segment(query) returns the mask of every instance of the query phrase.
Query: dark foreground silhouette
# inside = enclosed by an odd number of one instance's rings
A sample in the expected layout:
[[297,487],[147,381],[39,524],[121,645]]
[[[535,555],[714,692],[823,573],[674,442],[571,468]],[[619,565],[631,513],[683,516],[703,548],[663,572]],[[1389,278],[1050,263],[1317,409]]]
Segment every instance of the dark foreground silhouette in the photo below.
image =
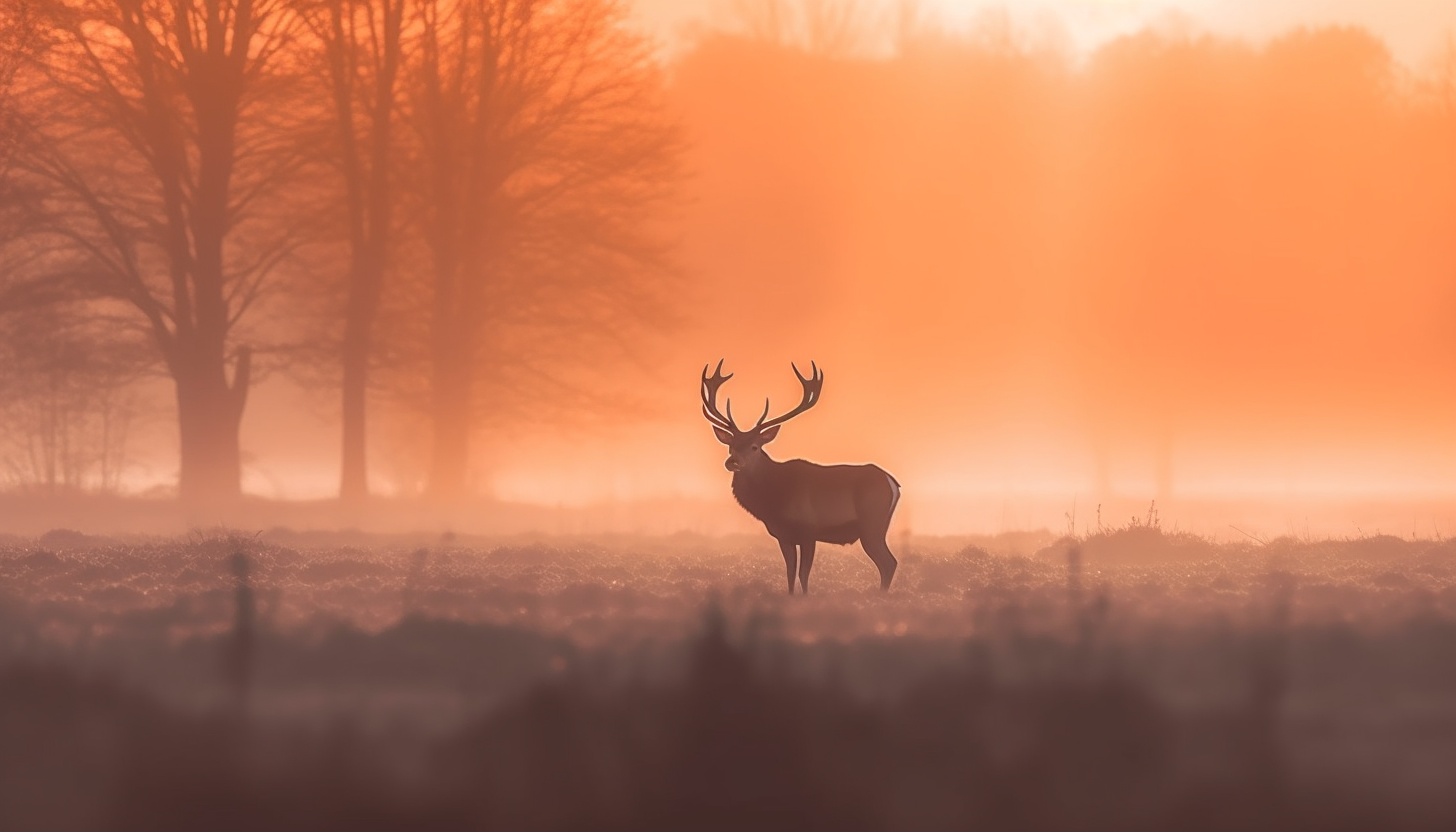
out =
[[1165,708],[1147,690],[1113,672],[1060,671],[1017,682],[1002,679],[975,656],[882,702],[854,696],[834,681],[798,682],[773,659],[774,645],[731,638],[722,614],[710,609],[675,680],[604,685],[571,671],[438,736],[365,729],[348,721],[303,727],[276,716],[261,720],[238,710],[184,711],[113,683],[84,678],[58,665],[14,662],[0,670],[0,829],[500,829],[504,830],[635,829],[915,829],[1456,829],[1456,805],[1407,805],[1374,789],[1292,786],[1278,731],[1279,668],[1255,664],[1246,704],[1193,717]]

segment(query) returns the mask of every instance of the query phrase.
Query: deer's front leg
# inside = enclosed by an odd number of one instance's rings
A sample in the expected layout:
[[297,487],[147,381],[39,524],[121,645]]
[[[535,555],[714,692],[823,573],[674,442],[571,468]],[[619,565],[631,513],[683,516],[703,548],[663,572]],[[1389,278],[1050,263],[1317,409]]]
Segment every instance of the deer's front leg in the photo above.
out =
[[798,550],[796,544],[784,538],[777,538],[786,564],[789,594],[793,595],[798,561]]
[[809,575],[813,564],[816,545],[816,540],[811,539],[800,545],[800,554],[798,574],[802,593],[807,595],[809,591],[808,586]]

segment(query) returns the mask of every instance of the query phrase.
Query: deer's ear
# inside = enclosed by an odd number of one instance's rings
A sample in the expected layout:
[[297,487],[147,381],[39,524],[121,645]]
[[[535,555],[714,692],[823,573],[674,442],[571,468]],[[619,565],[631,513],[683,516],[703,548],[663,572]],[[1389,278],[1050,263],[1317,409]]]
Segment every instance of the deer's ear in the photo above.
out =
[[780,426],[776,425],[763,430],[759,435],[758,439],[760,445],[766,444],[774,439],[778,434]]
[[713,430],[716,437],[723,445],[730,445],[733,439],[733,435],[727,431],[714,425]]

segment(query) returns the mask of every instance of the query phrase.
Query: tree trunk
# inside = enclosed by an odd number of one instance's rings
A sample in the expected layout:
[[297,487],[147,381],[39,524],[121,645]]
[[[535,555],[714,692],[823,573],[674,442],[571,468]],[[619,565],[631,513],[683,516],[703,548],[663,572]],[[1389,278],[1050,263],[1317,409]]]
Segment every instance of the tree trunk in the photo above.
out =
[[342,443],[340,497],[345,500],[360,500],[368,496],[366,411],[372,326],[378,307],[380,275],[380,265],[369,264],[354,272],[346,314],[342,361]]
[[342,442],[340,498],[344,500],[360,500],[368,495],[366,457],[366,417],[367,357],[358,341],[349,338],[346,333],[343,362],[342,415]]
[[180,443],[179,493],[184,502],[206,504],[235,500],[241,496],[240,422],[250,382],[251,352],[245,347],[239,350],[232,384],[228,385],[224,366],[218,363],[193,360],[178,367],[174,375],[177,396]]
[[466,476],[468,468],[470,422],[465,397],[457,395],[437,396],[433,417],[433,454],[429,490],[430,496],[443,500],[455,500],[466,496]]
[[[344,193],[349,211],[351,259],[342,350],[342,431],[340,499],[356,502],[368,497],[367,444],[367,399],[374,326],[392,240],[393,174],[398,162],[391,136],[396,106],[396,82],[401,60],[401,37],[406,4],[403,0],[388,0],[368,6],[363,36],[356,7],[343,0],[335,0],[327,6],[327,23],[319,23],[330,73],[344,174]],[[364,67],[373,68],[372,101],[360,109],[355,93],[369,76]],[[367,150],[361,146],[360,130],[368,135]]]
[[453,500],[465,496],[469,451],[471,398],[472,352],[464,331],[460,305],[458,249],[451,240],[438,247],[432,318],[432,406],[431,410],[433,450],[428,488],[429,495],[439,500]]

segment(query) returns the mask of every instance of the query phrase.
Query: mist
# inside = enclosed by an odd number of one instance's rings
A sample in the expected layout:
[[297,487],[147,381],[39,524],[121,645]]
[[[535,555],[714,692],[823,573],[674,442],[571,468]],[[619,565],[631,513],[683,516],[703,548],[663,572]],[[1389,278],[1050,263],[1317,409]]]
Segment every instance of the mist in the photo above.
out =
[[530,0],[10,0],[0,18],[0,828],[245,828],[1452,829],[1456,750],[1456,384],[1456,245],[1456,11],[1447,3],[1038,3]]
[[550,502],[718,492],[716,447],[702,435],[691,398],[666,394],[708,360],[727,356],[739,397],[791,401],[796,389],[787,362],[817,360],[828,372],[825,407],[787,430],[776,451],[824,461],[882,459],[916,485],[910,497],[991,501],[978,522],[1002,523],[1010,493],[1018,521],[1053,525],[1076,503],[1261,499],[1284,502],[1283,515],[1260,518],[1272,532],[1308,517],[1311,502],[1441,498],[1453,488],[1452,393],[1436,380],[1451,374],[1452,253],[1443,221],[1453,206],[1452,123],[1436,77],[1408,70],[1370,32],[1359,29],[1294,30],[1259,45],[1218,35],[1153,29],[1110,41],[1082,60],[986,32],[929,32],[892,59],[826,56],[740,38],[710,35],[675,59],[673,89],[692,141],[683,251],[691,323],[652,359],[653,374],[621,382],[659,397],[664,413],[642,427],[601,435],[523,428],[497,454],[491,481],[503,496]]
[[931,42],[895,61],[830,62],[721,44],[686,60],[680,83],[704,83],[738,108],[702,111],[705,151],[722,153],[724,208],[709,226],[733,231],[707,240],[723,321],[758,320],[725,350],[777,394],[763,344],[803,361],[809,338],[832,377],[825,402],[843,402],[842,415],[800,440],[819,455],[886,455],[947,490],[1060,492],[1063,496],[1142,492],[1150,498],[1271,492],[1304,497],[1449,490],[1451,395],[1429,380],[1449,374],[1452,340],[1441,319],[1451,303],[1451,255],[1440,220],[1451,204],[1450,120],[1421,105],[1418,85],[1395,66],[1381,43],[1359,29],[1293,33],[1260,49],[1211,37],[1146,33],[1110,43],[1080,67],[992,42]]
[[[1432,506],[1456,489],[1450,376],[1456,351],[1446,319],[1456,297],[1447,219],[1456,203],[1452,64],[1433,28],[1418,60],[1408,21],[1438,22],[1439,12],[1346,3],[1261,14],[1253,6],[1187,4],[1162,17],[1114,4],[992,11],[930,6],[886,35],[886,9],[854,5],[831,49],[797,24],[755,28],[753,6],[637,7],[634,18],[659,36],[664,111],[683,143],[673,181],[673,205],[649,221],[671,248],[671,277],[602,284],[603,297],[635,298],[607,324],[577,310],[585,291],[514,302],[556,304],[562,322],[543,330],[528,320],[466,325],[518,333],[487,348],[506,353],[482,379],[458,486],[476,497],[554,506],[718,499],[724,488],[717,448],[697,416],[691,381],[703,363],[726,357],[741,411],[762,396],[784,403],[797,394],[788,363],[816,361],[828,374],[824,407],[785,430],[774,451],[824,461],[879,460],[912,484],[908,499],[923,528],[946,532],[1053,526],[1077,506],[1162,504],[1194,529],[1225,529],[1215,504],[1257,501],[1261,527],[1340,527],[1354,510],[1367,522],[1437,528],[1447,517]],[[280,352],[241,417],[242,491],[271,499],[327,498],[338,493],[337,371]],[[428,392],[409,368],[417,303],[404,270],[386,279],[384,332],[372,363],[396,362],[371,383],[367,489],[405,497],[430,491]],[[175,478],[175,421],[166,384],[128,382],[134,421],[114,488],[168,490]],[[328,331],[327,307],[291,301],[251,324],[267,342],[286,346]],[[337,271],[343,252],[316,245],[287,265],[289,277]],[[389,270],[421,257],[406,239]],[[11,452],[11,480],[34,478]],[[512,353],[532,373],[500,373]],[[521,381],[545,373],[554,392]],[[590,333],[599,324],[617,332],[608,342]]]

